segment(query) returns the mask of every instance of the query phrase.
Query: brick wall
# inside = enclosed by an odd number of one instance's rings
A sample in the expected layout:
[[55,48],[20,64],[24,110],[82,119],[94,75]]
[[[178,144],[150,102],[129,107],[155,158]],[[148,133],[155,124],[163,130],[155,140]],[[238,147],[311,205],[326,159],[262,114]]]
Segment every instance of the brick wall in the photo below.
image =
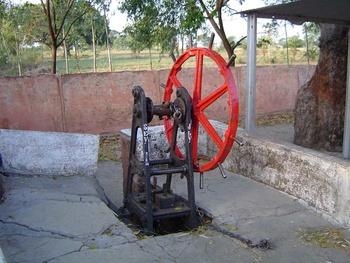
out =
[[[131,92],[132,88],[137,85],[143,87],[147,95],[157,104],[162,103],[163,91],[159,83],[165,83],[168,77],[169,70],[146,71],[103,73],[95,73],[60,75],[45,75],[21,77],[0,77],[0,128],[6,129],[86,133],[116,132],[131,125],[131,118],[133,99]],[[257,113],[264,113],[294,109],[295,99],[298,89],[311,77],[315,67],[299,66],[267,66],[257,68],[257,94],[256,109]],[[240,114],[244,114],[245,108],[245,85],[246,71],[244,67],[232,68],[240,100]],[[221,86],[220,75],[217,69],[207,69],[203,75],[203,94],[207,94]],[[194,81],[194,69],[182,69],[179,75],[182,84],[191,91]],[[213,104],[212,110],[208,114],[210,118],[220,118],[222,103]]]

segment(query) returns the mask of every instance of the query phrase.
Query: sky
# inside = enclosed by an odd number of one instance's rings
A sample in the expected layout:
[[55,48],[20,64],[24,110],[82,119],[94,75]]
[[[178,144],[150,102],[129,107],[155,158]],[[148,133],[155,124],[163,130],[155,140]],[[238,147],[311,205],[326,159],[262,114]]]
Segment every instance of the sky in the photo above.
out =
[[[246,19],[239,16],[240,15],[236,15],[232,17],[224,16],[224,25],[225,31],[227,36],[235,36],[237,40],[242,37],[247,35],[247,24]],[[110,28],[119,32],[121,32],[125,26],[127,22],[126,15],[119,12],[117,8],[118,4],[118,0],[112,0],[111,9],[111,13],[109,16],[110,24]],[[262,0],[247,0],[241,5],[236,0],[231,0],[230,3],[231,7],[238,11],[246,10],[265,6]],[[287,30],[288,36],[299,35],[300,38],[302,38],[302,26],[291,26],[288,22]],[[258,19],[258,23],[257,27],[258,35],[264,32],[263,24],[267,23],[271,20],[267,19]],[[23,3],[27,1],[34,3],[40,3],[40,0],[14,0],[15,3]],[[280,28],[280,38],[284,37],[284,28]],[[209,28],[212,28],[209,23]]]
[[[224,25],[227,36],[234,36],[238,39],[243,36],[247,36],[247,23],[246,19],[239,16],[240,15],[236,15],[232,17],[224,16]],[[115,10],[115,15],[110,16],[110,27],[115,30],[122,31],[127,22],[126,15],[120,13],[117,9],[117,0],[112,0],[111,10]],[[230,6],[236,10],[240,11],[257,8],[265,6],[262,0],[247,0],[241,5],[235,0],[230,0]],[[298,33],[301,38],[302,26],[292,26],[288,24],[287,26],[288,36],[298,35]],[[258,34],[264,32],[263,25],[271,21],[270,19],[258,19],[257,26]],[[284,37],[284,28],[281,28],[280,33],[280,38]],[[212,28],[210,24],[208,22],[209,28]]]

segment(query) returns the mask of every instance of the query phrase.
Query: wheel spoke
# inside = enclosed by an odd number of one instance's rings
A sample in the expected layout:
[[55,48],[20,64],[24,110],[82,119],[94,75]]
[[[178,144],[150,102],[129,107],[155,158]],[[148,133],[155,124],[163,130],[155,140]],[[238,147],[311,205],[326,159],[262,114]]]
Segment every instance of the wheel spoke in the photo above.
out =
[[192,123],[191,133],[192,137],[192,154],[194,162],[195,163],[196,163],[197,157],[198,141],[199,127],[199,123],[197,119],[195,118],[193,118]]
[[196,74],[195,78],[194,89],[193,100],[194,104],[198,103],[201,99],[202,85],[203,64],[203,56],[202,51],[201,53],[199,49],[196,54]]
[[222,96],[227,90],[227,83],[220,87],[220,88],[216,90],[212,93],[207,96],[207,97],[203,99],[199,102],[197,103],[196,108],[202,111],[205,109]]
[[184,87],[183,86],[179,80],[178,80],[176,76],[170,76],[170,79],[173,84],[176,88],[180,87]]
[[203,127],[211,138],[219,148],[220,150],[223,146],[223,142],[222,140],[212,125],[203,113],[199,113],[196,115],[200,123],[201,123]]

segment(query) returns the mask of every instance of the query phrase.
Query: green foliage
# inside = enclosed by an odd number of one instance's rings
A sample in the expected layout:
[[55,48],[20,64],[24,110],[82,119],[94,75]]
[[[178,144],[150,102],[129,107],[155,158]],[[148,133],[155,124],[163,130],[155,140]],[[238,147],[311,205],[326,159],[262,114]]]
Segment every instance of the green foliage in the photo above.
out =
[[201,29],[201,27],[204,22],[204,16],[203,12],[198,6],[196,3],[198,1],[194,0],[187,0],[184,6],[184,9],[181,15],[181,21],[179,26],[182,33],[186,35],[191,34],[195,34],[200,27]]
[[72,31],[69,38],[67,39],[69,43],[73,43],[76,37],[80,37],[80,40],[89,45],[92,45],[92,23],[94,24],[95,38],[96,44],[99,45],[106,43],[106,32],[104,27],[105,21],[104,23],[104,18],[97,9],[91,9],[90,11],[78,19],[77,23],[74,23],[72,27]]
[[267,49],[267,47],[271,45],[273,42],[271,38],[269,37],[264,36],[260,37],[257,41],[257,47],[263,49]]
[[34,40],[33,32],[35,28],[31,22],[35,13],[32,4],[16,5],[11,4],[5,5],[3,2],[0,6],[1,8],[0,29],[1,27],[0,34],[1,41],[0,48],[1,52],[0,61],[0,68],[7,68],[11,71],[17,69],[17,74],[21,75],[26,66],[27,68],[29,63],[34,64],[35,60],[25,58],[29,55],[25,47],[33,44]]
[[205,34],[198,35],[197,37],[197,41],[201,43],[203,46],[207,47],[209,46],[210,38],[209,34],[205,33]]
[[293,49],[300,48],[305,46],[305,41],[304,41],[297,36],[293,36],[288,38],[288,46]]
[[273,43],[272,38],[267,36],[263,36],[259,38],[258,38],[257,42],[257,46],[260,50],[261,49],[263,55],[263,59],[264,63],[267,62],[268,58],[267,59],[268,47],[271,46]]
[[[237,41],[235,36],[228,36],[227,39],[233,51],[238,47],[243,47],[241,48],[246,49],[247,45],[246,41],[246,37],[244,37],[238,40]],[[221,51],[225,50],[225,48],[222,42],[221,43],[219,49]]]
[[127,43],[131,41],[131,37],[126,34],[121,33],[114,39],[113,44],[114,48],[121,50],[122,50],[129,49],[127,48],[131,45],[129,43]]
[[202,25],[204,21],[204,17],[203,13],[197,4],[197,0],[189,0],[184,3],[179,0],[149,0],[145,1],[139,0],[133,0],[131,1],[123,1],[120,6],[120,10],[128,15],[130,23],[125,29],[125,33],[131,36],[131,43],[129,43],[129,47],[134,50],[141,50],[155,46],[160,47],[163,52],[168,51],[173,51],[176,47],[176,37],[181,34],[186,35],[196,33],[197,31]]
[[320,33],[320,29],[319,25],[315,23],[308,22],[303,24],[303,31],[305,35],[305,39],[309,47],[317,47],[319,42]]
[[122,10],[128,12],[128,17],[132,20],[132,25],[128,25],[125,29],[125,33],[131,37],[132,41],[127,43],[129,48],[134,51],[140,51],[146,48],[151,48],[155,41],[155,37],[154,36],[157,25],[157,19],[158,11],[155,2],[151,0],[142,2],[143,1],[137,1],[128,1],[124,2],[122,6]]
[[305,51],[304,57],[308,58],[312,61],[316,61],[318,59],[319,55],[319,48],[312,46],[314,47],[309,48],[307,51],[306,53]]
[[278,27],[280,26],[280,22],[278,20],[274,19],[272,19],[270,23],[267,23],[263,25],[263,28],[265,28],[266,32],[268,35],[269,36],[273,37],[277,37],[278,35]]

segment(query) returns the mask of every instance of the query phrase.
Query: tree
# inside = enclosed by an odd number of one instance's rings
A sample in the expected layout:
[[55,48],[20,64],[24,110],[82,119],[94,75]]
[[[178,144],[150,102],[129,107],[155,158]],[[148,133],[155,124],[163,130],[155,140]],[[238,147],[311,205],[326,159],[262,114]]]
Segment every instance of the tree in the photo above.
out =
[[[296,100],[295,117],[294,129],[295,128],[294,142],[299,145],[310,148],[315,148],[324,149],[330,151],[340,151],[342,147],[343,139],[346,90],[347,54],[347,41],[348,27],[344,26],[328,24],[320,24],[320,29],[321,35],[319,40],[320,54],[317,66],[314,74],[309,81],[298,92]],[[278,0],[271,1],[265,1],[271,3],[282,3]],[[286,3],[292,1],[282,1]]]
[[[132,34],[132,39],[137,42],[144,42],[144,48],[150,48],[150,45],[156,45],[161,47],[161,52],[170,51],[174,51],[175,47],[176,47],[174,39],[179,35],[186,35],[195,33],[203,23],[204,19],[196,4],[196,0],[188,0],[184,2],[179,0],[147,0],[145,1],[139,0],[133,1],[123,1],[119,8],[122,12],[127,13],[128,17],[131,22],[124,32]],[[139,43],[135,45],[140,48],[143,47]]]
[[[56,74],[57,49],[60,47],[69,34],[71,29],[75,22],[85,14],[92,8],[92,4],[97,1],[89,0],[47,0],[40,0],[42,8],[44,12],[46,20],[47,30],[49,34],[49,42],[45,43],[51,46],[51,73]],[[63,29],[66,32],[63,36]]]
[[310,81],[299,90],[297,96],[295,115],[295,133],[294,142],[299,145],[310,148],[318,148],[330,151],[341,151],[343,139],[346,89],[347,55],[347,38],[348,28],[344,26],[325,24],[320,24],[321,34],[319,46],[320,48],[320,55],[316,70]]
[[[234,13],[234,10],[231,9],[229,5],[229,0],[188,0],[184,1],[176,0],[150,0],[144,1],[140,0],[128,1],[124,0],[122,3],[120,10],[127,13],[129,18],[134,22],[145,14],[148,8],[151,6],[157,10],[156,16],[158,20],[152,25],[156,28],[161,27],[175,28],[172,31],[174,35],[169,38],[169,34],[166,39],[168,41],[180,35],[182,39],[184,35],[192,34],[196,35],[198,29],[204,25],[205,20],[208,20],[221,40],[229,58],[233,55],[233,47],[231,46],[224,29],[223,16],[224,12]],[[244,2],[244,0],[236,0],[240,3]],[[157,32],[165,32],[164,30],[160,30]]]
[[[239,46],[246,50],[246,44],[245,39],[246,41],[247,36],[245,36],[241,38],[237,41],[236,42],[236,38],[233,36],[229,36],[228,39],[228,41],[230,45],[232,52],[233,55],[235,50]],[[223,42],[221,42],[220,49],[221,50],[225,50]],[[234,60],[231,65],[233,67],[235,66],[235,62],[237,62]]]
[[10,3],[7,9],[3,14],[3,17],[1,25],[1,30],[2,46],[6,55],[6,58],[9,62],[14,60],[18,70],[18,75],[21,76],[22,74],[21,56],[23,47],[25,39],[25,34],[23,30],[22,24],[22,14],[23,10],[18,6],[16,6]]
[[318,46],[318,41],[320,30],[319,26],[317,24],[313,23],[304,23],[303,27],[304,35],[305,33],[306,53],[303,55],[306,57],[308,61],[308,65],[310,65],[310,60],[315,61],[318,56],[319,51]]
[[272,44],[272,39],[269,37],[263,36],[259,38],[257,42],[257,48],[258,48],[262,51],[263,55],[263,60],[265,63],[266,59],[266,55],[268,51],[268,47]]
[[198,35],[197,39],[203,46],[208,47],[210,42],[210,37],[209,35],[205,33],[205,34]]
[[129,48],[130,36],[124,33],[118,33],[115,38],[113,42],[113,46],[117,48],[118,49],[122,49],[124,50]]
[[132,50],[136,53],[138,53],[144,49],[148,49],[149,51],[150,68],[152,69],[152,60],[151,49],[156,40],[155,34],[156,30],[160,25],[158,19],[158,10],[155,1],[150,0],[143,3],[138,2],[140,1],[125,2],[122,6],[122,10],[127,12],[129,17],[132,21],[132,25],[128,25],[125,29],[125,31],[131,38],[133,42],[129,42],[131,50]]
[[[223,45],[225,49],[229,59],[230,59],[233,54],[234,49],[231,45],[225,32],[223,20],[223,13],[226,12],[233,14],[235,10],[232,10],[229,6],[229,0],[208,0],[206,1],[202,0],[198,0],[202,9],[206,16],[205,18],[208,19],[215,31],[218,35],[222,41]],[[238,0],[238,1],[241,5],[245,0]]]
[[305,42],[297,36],[291,36],[293,37],[289,37],[287,42],[288,44],[288,46],[291,50],[291,54],[293,57],[294,62],[295,60],[295,58],[298,52],[298,48],[304,47],[305,46]]
[[111,55],[111,50],[109,36],[109,29],[108,25],[109,23],[107,19],[107,13],[106,15],[108,8],[109,10],[109,2],[107,7],[107,5],[103,5],[103,10],[105,25],[106,41],[106,45],[108,53],[109,69],[111,73],[113,69]]
[[[32,33],[34,26],[32,22],[32,18],[35,13],[32,4],[16,5],[9,1],[8,4],[3,3],[0,5],[1,11],[0,29],[1,47],[1,61],[9,68],[16,65],[18,75],[22,75],[24,69],[23,65],[29,66],[29,61],[22,60],[26,54],[34,50],[34,49],[30,47],[33,44],[34,40]],[[30,64],[33,65],[35,61],[31,60]]]

